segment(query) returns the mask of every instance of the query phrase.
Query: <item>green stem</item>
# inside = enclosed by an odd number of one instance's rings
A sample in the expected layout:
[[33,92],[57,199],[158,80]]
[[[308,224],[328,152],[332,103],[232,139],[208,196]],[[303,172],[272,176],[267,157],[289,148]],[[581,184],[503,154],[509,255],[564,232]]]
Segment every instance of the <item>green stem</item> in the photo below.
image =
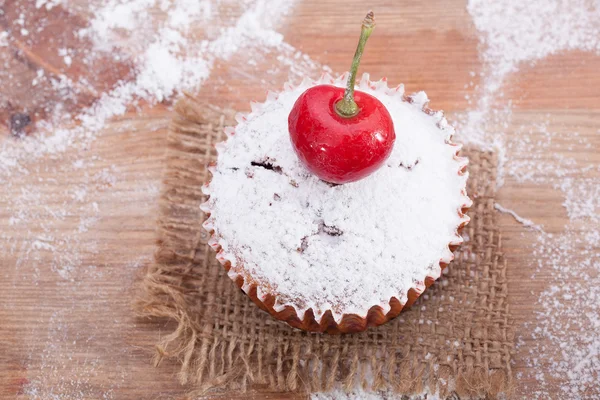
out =
[[337,102],[335,108],[337,112],[340,116],[348,118],[354,116],[359,112],[359,108],[354,99],[354,90],[357,72],[364,49],[365,45],[375,26],[374,15],[373,11],[369,11],[362,23],[361,33],[356,51],[354,56],[343,99]]

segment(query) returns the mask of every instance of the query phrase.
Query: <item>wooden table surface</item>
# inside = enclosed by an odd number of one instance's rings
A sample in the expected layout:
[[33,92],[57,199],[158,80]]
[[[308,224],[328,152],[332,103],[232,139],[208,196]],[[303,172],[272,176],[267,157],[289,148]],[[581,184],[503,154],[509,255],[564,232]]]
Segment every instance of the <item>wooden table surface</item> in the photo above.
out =
[[[20,159],[20,166],[0,175],[0,398],[80,399],[95,398],[133,399],[184,398],[186,390],[176,382],[177,364],[164,362],[157,370],[150,363],[157,336],[156,324],[136,318],[131,309],[133,289],[141,267],[151,259],[154,248],[154,233],[166,131],[172,112],[169,102],[152,106],[144,103],[107,123],[86,149]],[[423,2],[381,0],[369,3],[378,15],[378,26],[369,43],[361,68],[375,78],[386,76],[391,83],[404,83],[408,92],[425,90],[431,99],[432,108],[445,110],[451,122],[471,108],[465,95],[476,98],[482,64],[477,32],[462,0],[438,0]],[[570,156],[599,167],[600,125],[600,56],[581,52],[564,52],[540,61],[534,66],[524,66],[505,82],[505,95],[513,100],[513,123],[525,124],[547,114],[558,132],[577,130],[592,146],[592,150],[564,136]],[[277,27],[287,41],[317,62],[339,72],[347,69],[356,42],[358,23],[366,10],[364,1],[299,1]],[[514,371],[524,377],[516,382],[520,397],[540,385],[525,358],[530,339],[525,327],[536,311],[536,296],[548,286],[549,272],[540,271],[532,281],[532,247],[537,235],[505,214],[500,219],[507,259],[511,310],[524,345],[515,355]],[[59,44],[40,40],[34,44],[16,41],[0,48],[5,68],[2,83],[0,140],[17,149],[22,141],[11,134],[7,120],[24,106],[38,111],[36,118],[44,120],[44,106],[59,101],[62,94],[31,86],[31,62],[46,62],[51,70]],[[262,98],[267,88],[280,88],[288,73],[263,74],[270,67],[269,57],[254,67],[243,64],[247,55],[242,52],[217,67],[198,92],[208,102],[247,111],[249,101]],[[561,232],[568,221],[561,194],[550,185],[521,184],[509,176],[498,194],[498,202],[544,226],[547,232]],[[98,90],[127,74],[127,65],[116,66],[100,76],[94,68],[75,64],[70,73],[95,75]],[[82,26],[90,19],[82,0],[79,12],[56,17],[64,40],[69,40],[69,29]],[[307,395],[255,392],[250,395],[230,393],[222,398],[304,399]],[[5,27],[9,16],[29,1],[0,1]],[[83,96],[68,106],[78,110],[95,99]],[[515,125],[507,127],[507,140],[518,133]],[[168,334],[173,327],[164,325],[160,334]],[[588,171],[597,178],[600,168]],[[582,225],[581,236],[591,228]],[[12,71],[10,82],[4,78]]]

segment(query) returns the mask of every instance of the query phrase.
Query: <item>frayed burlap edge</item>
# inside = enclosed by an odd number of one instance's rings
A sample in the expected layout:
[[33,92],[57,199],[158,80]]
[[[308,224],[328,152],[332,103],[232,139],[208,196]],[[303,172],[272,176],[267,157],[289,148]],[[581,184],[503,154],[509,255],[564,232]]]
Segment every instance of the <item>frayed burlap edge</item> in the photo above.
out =
[[[158,250],[142,281],[135,308],[144,317],[165,318],[176,322],[177,328],[170,334],[161,338],[156,347],[155,366],[166,358],[182,363],[178,378],[195,395],[214,388],[244,390],[254,384],[265,386],[270,390],[319,392],[328,391],[341,386],[347,391],[360,386],[368,390],[384,390],[407,395],[435,391],[440,397],[479,398],[496,398],[501,394],[511,396],[513,383],[510,362],[513,345],[513,333],[507,305],[506,266],[501,251],[501,237],[496,228],[494,206],[495,154],[472,152],[470,191],[476,201],[470,213],[473,220],[465,233],[472,238],[457,255],[457,259],[449,268],[459,272],[447,279],[457,288],[459,307],[440,283],[436,284],[407,312],[388,324],[360,334],[335,336],[303,333],[276,321],[253,305],[228,278],[207,245],[208,235],[201,227],[203,219],[199,206],[205,199],[200,187],[209,179],[206,164],[216,156],[213,144],[224,139],[223,126],[232,123],[233,113],[209,108],[189,96],[176,104],[176,113],[168,137],[167,157],[158,224]],[[423,327],[423,319],[432,317],[424,309],[433,304],[468,314],[468,318],[448,318],[443,314],[437,318],[453,320],[432,333]],[[447,353],[445,343],[455,340],[461,348]],[[455,267],[460,262],[464,270]]]

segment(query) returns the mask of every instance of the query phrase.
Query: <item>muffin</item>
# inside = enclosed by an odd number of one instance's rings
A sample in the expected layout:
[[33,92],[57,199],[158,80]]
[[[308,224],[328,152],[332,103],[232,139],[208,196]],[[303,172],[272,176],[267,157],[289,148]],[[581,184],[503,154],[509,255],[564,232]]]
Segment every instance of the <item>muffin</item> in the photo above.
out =
[[294,151],[288,129],[288,116],[299,96],[312,86],[324,84],[344,87],[348,74],[335,79],[326,74],[316,81],[305,80],[298,86],[286,85],[281,93],[270,93],[264,103],[254,103],[250,115],[237,114],[237,127],[226,129],[227,140],[216,145],[218,155],[216,163],[209,167],[213,178],[202,189],[209,198],[201,207],[208,217],[203,226],[211,235],[209,243],[231,278],[259,307],[293,327],[309,331],[336,333],[357,332],[388,321],[414,302],[423,291],[434,282],[453,259],[453,251],[464,241],[459,233],[470,219],[465,213],[472,203],[466,192],[468,159],[458,156],[461,146],[451,142],[454,131],[441,113],[427,109],[428,98],[423,91],[406,97],[403,86],[389,89],[386,80],[371,82],[365,73],[356,89],[375,97],[386,107],[392,119],[396,137],[390,155],[379,169],[365,178],[341,185],[325,182],[309,171]]

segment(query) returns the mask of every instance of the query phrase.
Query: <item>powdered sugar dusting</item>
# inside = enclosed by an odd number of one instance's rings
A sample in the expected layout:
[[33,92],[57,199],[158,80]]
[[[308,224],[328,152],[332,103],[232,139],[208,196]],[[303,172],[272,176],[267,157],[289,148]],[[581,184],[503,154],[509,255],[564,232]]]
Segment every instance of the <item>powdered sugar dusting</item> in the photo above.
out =
[[43,7],[47,10],[49,10],[58,5],[62,4],[63,0],[36,0],[35,5],[35,7],[39,9]]
[[347,392],[341,389],[337,389],[326,393],[315,393],[311,394],[310,400],[447,400],[434,393],[425,392],[420,394],[416,394],[408,396],[406,395],[401,395],[388,391],[382,391],[372,392],[366,391],[360,388]]
[[[517,359],[525,359],[530,369],[518,373],[517,380],[529,379],[537,383],[532,387],[518,386],[519,393],[528,398],[540,399],[555,398],[574,398],[599,399],[600,359],[598,355],[600,348],[600,244],[598,238],[600,167],[592,157],[572,157],[571,150],[594,152],[598,145],[597,138],[581,136],[577,126],[572,126],[564,113],[540,115],[537,122],[523,124],[519,120],[511,99],[505,97],[503,88],[508,78],[519,73],[523,67],[530,68],[547,56],[572,50],[587,51],[600,55],[600,6],[598,2],[582,0],[548,2],[543,0],[498,2],[487,0],[470,0],[467,8],[480,35],[483,84],[473,104],[474,109],[460,120],[461,140],[497,149],[502,157],[499,170],[504,178],[520,183],[553,188],[560,193],[569,222],[557,232],[550,233],[547,226],[544,230],[517,210],[496,206],[499,211],[509,213],[519,222],[538,231],[534,240],[532,274],[530,279],[545,282],[545,288],[539,293],[531,293],[531,301],[536,303],[536,317],[519,330],[520,334]],[[500,187],[506,179],[499,179]]]
[[467,7],[486,47],[482,55],[485,62],[494,68],[489,73],[500,78],[517,71],[521,63],[533,63],[550,55],[561,51],[572,50],[600,51],[600,27],[597,22],[600,12],[597,2],[582,0],[559,1],[549,2],[542,0],[522,2],[518,1],[493,2],[488,0],[470,0]]
[[[171,99],[185,91],[196,91],[210,75],[216,61],[228,59],[242,49],[253,48],[251,54],[262,54],[274,51],[281,54],[277,61],[290,70],[290,77],[301,76],[307,71],[319,70],[320,66],[285,42],[282,35],[275,30],[276,25],[291,9],[295,2],[288,0],[274,4],[264,0],[248,1],[240,16],[230,25],[216,30],[200,28],[213,25],[208,21],[212,19],[227,21],[230,17],[218,13],[217,6],[224,6],[221,2],[178,0],[139,0],[129,1],[111,0],[90,10],[94,17],[88,26],[77,33],[80,37],[91,39],[95,47],[85,54],[87,64],[94,57],[110,53],[115,61],[132,63],[134,70],[133,78],[121,79],[108,91],[99,94],[96,102],[76,115],[65,115],[60,105],[52,112],[55,116],[50,122],[40,121],[36,136],[24,138],[17,147],[6,141],[0,146],[0,172],[15,169],[20,164],[50,153],[62,152],[75,146],[79,148],[87,146],[110,118],[124,114],[130,106],[138,104],[141,100],[153,104]],[[77,93],[83,90],[94,91],[81,82],[75,82],[62,75],[53,81],[54,88]],[[38,2],[39,7],[55,7],[59,2]],[[66,64],[72,62],[67,49],[59,49],[64,55]],[[70,129],[61,126],[70,124],[73,119],[81,125]],[[301,62],[295,62],[295,68],[289,67],[298,56]],[[42,77],[45,71],[39,70]]]
[[[381,100],[392,116],[396,132],[396,145],[385,165],[371,176],[353,183],[332,187],[308,172],[295,154],[289,139],[287,117],[298,96],[314,84],[308,82],[274,96],[264,104],[256,106],[250,115],[243,117],[227,141],[217,146],[219,156],[210,186],[205,191],[211,196],[206,206],[211,214],[206,226],[216,231],[212,238],[224,249],[220,256],[232,263],[231,272],[259,282],[258,294],[275,291],[278,301],[276,309],[292,304],[302,318],[307,309],[312,308],[318,322],[325,311],[330,310],[338,322],[344,314],[355,314],[365,317],[371,306],[378,305],[387,313],[390,299],[395,297],[405,304],[408,290],[415,287],[423,291],[425,276],[440,277],[440,261],[449,262],[453,257],[447,245],[463,242],[455,229],[469,218],[460,215],[460,209],[471,204],[465,193],[467,174],[458,174],[467,160],[455,157],[457,147],[447,144],[455,130],[448,126],[441,113],[429,115],[421,111],[428,101],[424,92],[413,95],[411,104],[403,100],[403,88],[389,89],[383,81],[371,85],[365,75],[358,87]],[[325,76],[321,82],[344,86],[345,75],[335,81]]]
[[494,204],[495,209],[503,213],[511,215],[516,221],[527,227],[529,227],[541,232],[544,232],[543,227],[539,225],[528,219],[524,218],[519,215],[514,211],[510,209],[508,209],[497,203]]

